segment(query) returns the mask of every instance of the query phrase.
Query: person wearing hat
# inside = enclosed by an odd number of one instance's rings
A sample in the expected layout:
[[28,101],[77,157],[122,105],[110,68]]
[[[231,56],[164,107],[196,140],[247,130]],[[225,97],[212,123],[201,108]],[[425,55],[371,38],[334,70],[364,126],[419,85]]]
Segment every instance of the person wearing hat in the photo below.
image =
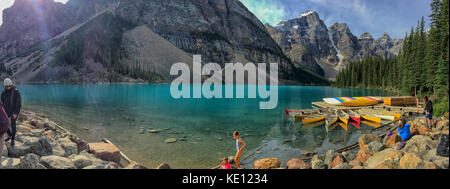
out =
[[7,141],[11,140],[11,146],[15,146],[16,125],[16,121],[20,112],[21,106],[21,97],[19,91],[13,85],[13,83],[11,79],[7,78],[4,81],[4,85],[5,89],[3,91],[1,95],[1,101],[7,114],[11,121],[10,127],[12,127],[7,132],[7,133],[9,137],[5,140]]

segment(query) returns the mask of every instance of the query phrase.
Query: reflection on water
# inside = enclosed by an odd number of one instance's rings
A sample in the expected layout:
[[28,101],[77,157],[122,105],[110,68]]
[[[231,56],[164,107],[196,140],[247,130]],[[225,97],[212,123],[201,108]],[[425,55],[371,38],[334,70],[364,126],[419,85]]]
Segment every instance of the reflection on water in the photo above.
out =
[[[170,95],[170,85],[136,85],[119,84],[115,85],[23,85],[18,87],[23,97],[23,108],[46,114],[58,123],[90,142],[99,140],[106,137],[114,143],[126,154],[132,159],[142,163],[149,167],[156,167],[160,162],[165,162],[176,168],[208,168],[217,165],[222,157],[235,154],[235,142],[231,135],[234,130],[239,130],[248,145],[242,156],[252,155],[243,162],[245,167],[251,167],[254,158],[277,157],[284,162],[293,157],[300,157],[301,153],[310,151],[323,152],[330,148],[339,148],[357,141],[358,136],[362,133],[369,132],[372,127],[362,124],[360,130],[350,124],[347,132],[339,126],[327,133],[323,122],[309,125],[304,125],[287,118],[284,113],[284,109],[297,109],[312,108],[311,102],[318,101],[325,97],[342,96],[375,96],[386,95],[382,91],[355,89],[339,89],[328,87],[290,86],[279,86],[279,103],[276,109],[270,110],[259,110],[259,103],[262,99],[173,99]],[[163,141],[168,138],[177,138],[178,142],[167,144]],[[155,129],[160,131],[158,134],[143,132],[142,130]]]

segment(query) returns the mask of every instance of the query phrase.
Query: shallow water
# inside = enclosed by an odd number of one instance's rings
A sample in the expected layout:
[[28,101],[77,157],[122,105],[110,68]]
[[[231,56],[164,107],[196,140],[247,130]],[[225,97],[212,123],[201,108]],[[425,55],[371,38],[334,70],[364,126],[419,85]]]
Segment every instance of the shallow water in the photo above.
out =
[[[312,108],[311,102],[318,101],[325,97],[344,96],[383,96],[390,95],[383,91],[359,89],[340,89],[329,87],[291,86],[279,86],[279,101],[276,109],[268,110],[259,110],[260,99],[173,99],[170,95],[170,85],[152,85],[124,84],[104,85],[23,85],[16,87],[21,91],[24,108],[46,114],[54,121],[78,135],[89,142],[98,141],[102,138],[108,138],[132,159],[149,167],[154,167],[163,162],[168,163],[173,168],[209,168],[219,164],[221,158],[235,154],[235,141],[232,137],[232,132],[237,129],[242,135],[248,145],[242,156],[253,155],[243,161],[244,167],[250,168],[254,159],[268,157],[278,157],[284,162],[294,157],[300,157],[301,153],[310,151],[323,152],[331,148],[339,148],[355,142],[360,134],[370,132],[371,126],[361,125],[361,129],[351,126],[348,132],[338,126],[328,134],[323,125],[311,125],[303,126],[299,123],[287,118],[284,113],[284,109],[291,109]],[[163,141],[168,138],[175,138],[179,139],[184,136],[187,140],[169,144]],[[157,129],[162,131],[157,134],[148,133],[140,134],[141,129]]]

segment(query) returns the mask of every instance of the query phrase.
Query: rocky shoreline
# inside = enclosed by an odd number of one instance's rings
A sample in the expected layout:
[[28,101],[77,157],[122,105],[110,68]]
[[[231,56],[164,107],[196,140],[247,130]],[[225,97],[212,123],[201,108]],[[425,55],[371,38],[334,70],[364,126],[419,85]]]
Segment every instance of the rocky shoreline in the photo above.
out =
[[[9,142],[5,142],[0,162],[0,169],[144,169],[147,168],[133,161],[124,160],[119,149],[114,144],[102,142],[88,143],[49,120],[42,115],[27,111],[23,111],[19,116],[17,123],[16,145],[12,147]],[[171,167],[168,164],[162,164],[156,169],[166,169]]]
[[424,121],[423,116],[419,118],[413,119],[408,122],[411,126],[411,132],[413,136],[407,141],[405,146],[400,150],[396,149],[401,141],[398,136],[398,132],[396,128],[391,137],[386,136],[383,138],[374,134],[365,134],[361,135],[358,141],[359,151],[346,151],[339,153],[334,150],[329,150],[324,154],[318,154],[311,157],[310,162],[300,158],[294,158],[288,161],[285,167],[281,167],[281,161],[277,158],[266,158],[254,161],[254,169],[449,169],[449,157],[441,156],[437,154],[437,148],[443,136],[446,135],[447,155],[448,153],[449,120],[448,116],[442,116],[434,120],[434,124],[430,129],[424,126]]
[[[113,143],[101,142],[88,143],[46,118],[46,116],[27,111],[23,111],[19,116],[17,126],[16,144],[13,148],[9,142],[5,142],[0,162],[0,169],[147,169],[147,168],[127,158],[123,158],[119,149]],[[448,117],[437,118],[431,129],[425,127],[423,118],[412,119],[408,122],[411,126],[412,138],[407,141],[404,149],[396,150],[400,141],[397,135],[397,128],[393,132],[393,137],[381,137],[374,134],[363,134],[358,141],[359,150],[352,150],[339,153],[334,150],[329,150],[324,154],[306,154],[311,157],[309,161],[301,158],[294,158],[290,160],[282,167],[279,158],[267,158],[256,160],[253,164],[255,169],[449,169],[449,157],[444,157],[437,154],[437,147],[441,141],[442,135],[449,135],[449,121]],[[155,169],[171,169],[168,164],[163,163]]]

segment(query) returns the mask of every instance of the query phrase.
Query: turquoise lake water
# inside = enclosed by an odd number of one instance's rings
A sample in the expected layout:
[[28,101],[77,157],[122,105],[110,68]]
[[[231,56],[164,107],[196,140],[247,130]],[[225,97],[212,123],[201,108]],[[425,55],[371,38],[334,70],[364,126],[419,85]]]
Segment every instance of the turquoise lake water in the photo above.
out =
[[[260,99],[173,99],[170,94],[170,85],[108,84],[97,84],[95,85],[23,85],[17,86],[22,95],[23,103],[23,108],[45,114],[51,119],[89,142],[98,141],[102,138],[108,138],[132,159],[152,168],[163,162],[167,163],[173,168],[209,168],[219,164],[221,157],[235,155],[235,141],[232,136],[232,132],[237,129],[243,135],[243,139],[248,145],[242,157],[250,154],[254,154],[243,161],[243,166],[250,169],[254,160],[266,157],[277,157],[284,163],[291,158],[300,157],[303,152],[324,152],[331,148],[338,148],[356,142],[360,134],[370,132],[371,126],[361,125],[361,129],[351,126],[348,132],[338,126],[328,134],[323,125],[313,126],[304,126],[286,117],[284,113],[284,109],[297,109],[312,108],[311,102],[320,101],[325,97],[346,96],[386,96],[391,94],[377,90],[355,89],[341,89],[329,87],[297,86],[279,86],[279,97],[277,109],[268,110],[259,110]],[[180,138],[184,136],[187,140],[169,144],[163,141],[168,138]],[[141,129],[157,129],[162,131],[157,134],[148,133],[140,134]]]

